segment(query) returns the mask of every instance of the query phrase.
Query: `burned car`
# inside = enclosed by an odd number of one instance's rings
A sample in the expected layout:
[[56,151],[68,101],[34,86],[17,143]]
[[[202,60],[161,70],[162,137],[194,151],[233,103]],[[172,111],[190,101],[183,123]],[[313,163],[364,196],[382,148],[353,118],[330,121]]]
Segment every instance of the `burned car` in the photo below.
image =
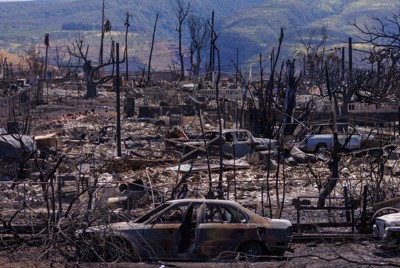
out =
[[177,145],[182,154],[181,162],[195,158],[200,155],[204,155],[206,151],[205,142],[207,145],[207,149],[210,156],[218,156],[220,147],[222,147],[222,152],[225,158],[239,158],[256,151],[275,150],[278,146],[277,140],[266,138],[262,138],[254,137],[251,132],[246,129],[222,129],[222,138],[219,130],[208,131],[192,140],[184,141],[178,144]]
[[[333,128],[332,124],[325,124],[316,124],[311,126],[309,134],[307,134],[303,140],[298,146],[301,149],[306,152],[318,152],[326,150],[332,150],[334,142],[333,139]],[[348,123],[337,123],[338,137],[339,143],[343,146],[345,150],[351,150],[358,149],[362,148],[365,143],[374,139],[374,135],[361,133],[356,127]]]
[[400,213],[392,213],[381,216],[377,218],[373,227],[374,236],[380,239],[376,247],[383,250],[390,250],[397,249],[400,244]]
[[289,248],[289,243],[292,239],[292,225],[288,220],[272,219],[262,217],[233,201],[206,199],[182,199],[168,201],[134,221],[113,223],[101,226],[94,226],[77,232],[83,243],[91,243],[80,248],[81,254],[85,254],[85,250],[95,249],[97,253],[88,255],[101,256],[103,260],[110,261],[126,259],[134,259],[138,260],[147,259],[203,260],[213,258],[227,251],[236,251],[255,256],[266,254],[281,255]]

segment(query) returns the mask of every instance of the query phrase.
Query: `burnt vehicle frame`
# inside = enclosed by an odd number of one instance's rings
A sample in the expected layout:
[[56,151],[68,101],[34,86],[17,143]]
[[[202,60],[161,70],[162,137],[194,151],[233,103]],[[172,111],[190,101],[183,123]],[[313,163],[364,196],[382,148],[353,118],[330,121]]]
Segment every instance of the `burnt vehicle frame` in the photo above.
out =
[[208,151],[209,156],[218,156],[221,147],[224,158],[239,158],[256,151],[260,151],[275,150],[278,146],[277,140],[266,138],[262,138],[254,137],[250,131],[246,129],[239,129],[233,128],[231,129],[222,129],[222,133],[218,130],[213,130],[207,131],[193,139],[188,140],[176,139],[178,140],[168,139],[166,141],[168,147],[175,146],[181,153],[181,163],[205,154]]
[[[299,148],[306,152],[317,153],[329,151],[333,149],[334,140],[333,131],[334,133],[334,128],[332,123],[317,123],[313,124],[310,124],[310,129],[298,145]],[[366,134],[361,133],[359,129],[355,126],[350,123],[337,123],[336,126],[338,133],[338,140],[343,150],[348,151],[360,149],[366,146],[367,142],[374,139],[374,135],[370,133]]]
[[258,256],[266,254],[283,255],[285,251],[289,249],[289,243],[292,239],[292,226],[290,221],[265,218],[245,208],[234,201],[203,199],[182,199],[168,201],[141,217],[132,222],[121,222],[100,226],[95,226],[76,232],[83,246],[79,250],[80,254],[88,254],[89,259],[100,257],[105,261],[155,259],[194,260],[204,260],[217,257],[224,252],[230,251],[239,252],[253,256]]

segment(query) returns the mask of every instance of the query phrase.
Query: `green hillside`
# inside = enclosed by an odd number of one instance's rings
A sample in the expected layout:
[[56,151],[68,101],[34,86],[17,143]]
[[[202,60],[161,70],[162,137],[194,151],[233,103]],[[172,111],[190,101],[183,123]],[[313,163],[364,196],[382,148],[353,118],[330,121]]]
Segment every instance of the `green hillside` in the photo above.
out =
[[354,42],[357,42],[357,31],[355,27],[349,24],[356,20],[359,25],[366,24],[368,25],[372,23],[371,17],[376,16],[382,18],[398,12],[399,0],[376,1],[372,0],[353,1],[349,0],[345,1],[336,0],[307,0],[303,1],[289,0],[279,0],[275,1],[264,1],[256,6],[240,12],[233,17],[223,21],[223,33],[221,37],[222,45],[229,56],[234,57],[236,48],[240,49],[240,57],[254,66],[257,62],[259,56],[256,51],[263,54],[265,59],[272,49],[278,45],[279,31],[281,27],[285,27],[284,49],[283,57],[290,57],[297,48],[302,47],[298,35],[299,34],[306,36],[314,29],[317,36],[323,26],[327,27],[328,40],[327,41],[329,47],[345,46],[349,36],[354,38]]
[[[236,56],[236,49],[240,50],[240,61],[244,63],[255,61],[260,53],[266,54],[277,46],[280,27],[285,27],[284,56],[289,58],[292,52],[300,46],[297,32],[305,34],[312,29],[320,29],[324,24],[328,28],[329,42],[333,45],[343,45],[343,41],[357,33],[354,27],[348,24],[356,19],[360,23],[371,23],[371,16],[388,16],[398,11],[399,0],[374,1],[370,0],[305,0],[301,1],[291,0],[191,0],[192,13],[208,18],[215,12],[215,28],[220,35],[217,41],[224,67]],[[73,43],[80,35],[90,44],[90,53],[97,56],[99,45],[102,0],[75,1],[71,0],[37,0],[29,2],[18,2],[0,3],[0,48],[9,52],[22,55],[31,45],[43,50],[43,39],[46,32],[50,32],[51,48]],[[112,22],[112,32],[105,39],[106,52],[110,47],[111,39],[117,42],[123,43],[124,37],[125,12],[131,13],[129,32],[129,47],[130,59],[138,67],[144,66],[147,61],[155,16],[160,13],[157,30],[154,63],[155,68],[168,68],[176,56],[177,36],[175,29],[176,20],[175,9],[175,1],[165,0],[149,0],[145,1],[133,0],[105,0],[105,18]],[[183,40],[189,46],[189,39],[186,33]],[[205,49],[203,55],[209,54]]]

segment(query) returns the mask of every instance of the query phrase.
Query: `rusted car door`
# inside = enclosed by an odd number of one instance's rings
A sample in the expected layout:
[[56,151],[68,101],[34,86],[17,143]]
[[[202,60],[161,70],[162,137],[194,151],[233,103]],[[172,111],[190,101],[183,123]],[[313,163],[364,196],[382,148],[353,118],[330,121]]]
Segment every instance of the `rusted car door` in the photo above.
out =
[[188,204],[183,204],[185,205],[175,206],[169,209],[158,216],[153,220],[147,223],[144,228],[143,233],[143,237],[146,241],[147,245],[143,245],[151,251],[146,254],[155,255],[159,258],[176,258],[178,251],[178,245],[180,234],[180,228],[186,212],[188,208]]
[[251,237],[256,235],[255,227],[254,231],[247,222],[246,216],[236,208],[224,205],[207,204],[205,208],[203,219],[200,222],[197,227],[196,238],[196,248],[199,255],[205,257],[215,257],[224,251],[235,250],[238,245],[245,241],[253,239],[257,240],[257,237]]

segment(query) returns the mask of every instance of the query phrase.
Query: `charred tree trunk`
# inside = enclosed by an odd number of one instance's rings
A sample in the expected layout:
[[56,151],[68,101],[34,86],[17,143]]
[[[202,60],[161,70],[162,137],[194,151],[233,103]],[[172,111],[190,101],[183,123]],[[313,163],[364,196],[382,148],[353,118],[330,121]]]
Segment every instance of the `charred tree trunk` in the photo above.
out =
[[86,98],[93,98],[97,96],[97,89],[96,85],[93,80],[92,76],[93,68],[91,64],[91,61],[87,61],[83,66],[84,74],[85,81],[87,86]]
[[332,173],[331,178],[329,178],[322,191],[319,196],[318,203],[318,207],[324,207],[326,198],[328,197],[335,187],[339,178],[339,159],[340,161],[339,153],[341,146],[338,139],[338,131],[336,123],[336,113],[335,104],[330,87],[329,82],[328,70],[326,66],[326,70],[327,88],[328,92],[331,103],[331,112],[333,128],[333,145],[331,161],[331,165]]
[[212,79],[214,70],[215,59],[214,61],[215,55],[215,48],[213,44],[213,41],[215,37],[214,34],[214,10],[212,13],[211,22],[210,29],[211,27],[210,35],[211,33],[210,40],[210,51],[209,62],[208,75],[208,79]]
[[274,82],[275,76],[274,76],[278,59],[279,59],[284,36],[284,30],[282,27],[281,30],[279,40],[278,50],[276,56],[273,55],[271,65],[271,72],[270,77],[268,82],[265,96],[263,96],[263,106],[261,109],[262,112],[260,126],[265,129],[261,129],[264,135],[262,136],[270,138],[273,136],[273,132],[275,123],[273,117],[274,119],[273,104],[273,94]]
[[177,9],[176,10],[176,14],[178,21],[176,28],[176,30],[178,33],[178,50],[180,65],[180,80],[185,80],[184,59],[182,43],[182,36],[183,32],[184,22],[190,11],[191,6],[190,1],[186,3],[184,0],[176,0]]
[[293,118],[294,112],[296,105],[296,100],[295,96],[297,91],[295,77],[294,78],[294,73],[295,65],[294,67],[295,60],[291,61],[289,59],[286,63],[286,67],[287,85],[285,95],[285,105],[284,110],[285,114],[284,127],[284,134],[287,135],[292,133],[293,127],[291,123],[293,123]]

